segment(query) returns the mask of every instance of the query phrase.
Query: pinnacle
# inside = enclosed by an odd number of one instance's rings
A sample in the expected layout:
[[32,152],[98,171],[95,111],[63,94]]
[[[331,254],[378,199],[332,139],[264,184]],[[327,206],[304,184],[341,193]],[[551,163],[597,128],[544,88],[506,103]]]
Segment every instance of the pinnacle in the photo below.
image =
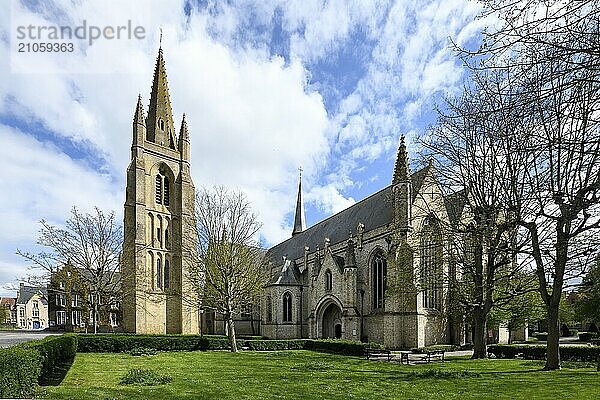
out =
[[392,184],[396,184],[400,182],[404,182],[409,181],[410,177],[410,171],[408,159],[408,155],[404,136],[401,136],[395,167],[394,172]]

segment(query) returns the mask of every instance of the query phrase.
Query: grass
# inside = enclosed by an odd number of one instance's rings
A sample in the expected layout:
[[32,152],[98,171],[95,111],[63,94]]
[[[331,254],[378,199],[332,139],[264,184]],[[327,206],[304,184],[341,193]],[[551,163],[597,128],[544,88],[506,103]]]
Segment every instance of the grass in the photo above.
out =
[[[132,356],[128,354],[78,353],[74,363],[61,385],[40,388],[36,398],[62,399],[267,399],[420,399],[427,398],[450,399],[478,399],[483,398],[508,399],[596,398],[600,374],[592,368],[564,368],[560,371],[544,372],[536,362],[518,360],[469,360],[465,358],[455,358],[442,363],[409,366],[307,351],[261,352],[242,352],[237,354],[215,351],[211,352],[172,352],[146,356]],[[132,369],[148,369],[172,377],[172,382],[159,386],[121,385],[120,380]]]

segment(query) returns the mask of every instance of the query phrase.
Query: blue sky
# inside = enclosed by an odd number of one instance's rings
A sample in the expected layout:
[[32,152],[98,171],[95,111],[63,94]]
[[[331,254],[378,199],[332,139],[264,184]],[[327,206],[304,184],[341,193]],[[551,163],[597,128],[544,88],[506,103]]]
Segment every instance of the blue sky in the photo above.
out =
[[[121,216],[131,136],[131,121],[138,92],[147,108],[160,27],[176,126],[185,111],[192,141],[192,173],[196,186],[219,184],[245,191],[264,224],[260,238],[269,246],[290,236],[299,169],[302,165],[307,224],[311,225],[390,184],[399,137],[406,134],[410,143],[435,121],[434,105],[458,90],[466,74],[450,47],[449,37],[462,45],[476,43],[485,21],[474,18],[481,12],[476,2],[464,0],[364,1],[293,1],[271,0],[210,1],[180,0],[166,3],[155,0],[75,2],[11,0],[9,13],[0,15],[0,153],[5,162],[0,207],[3,223],[0,229],[0,295],[10,295],[20,279],[29,273],[27,263],[14,254],[16,248],[39,251],[35,244],[40,218],[62,225],[72,205],[87,211],[95,205]],[[76,38],[74,53],[40,54],[17,54],[17,25],[79,25],[82,21],[99,26],[114,26],[130,21],[145,28],[145,39],[99,40],[91,46]]]

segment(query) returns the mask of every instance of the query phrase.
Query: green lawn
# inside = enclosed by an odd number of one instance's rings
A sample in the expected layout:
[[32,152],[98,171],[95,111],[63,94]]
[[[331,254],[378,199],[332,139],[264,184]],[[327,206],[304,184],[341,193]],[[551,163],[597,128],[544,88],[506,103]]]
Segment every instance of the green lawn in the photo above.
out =
[[[37,397],[60,399],[251,399],[364,399],[368,398],[437,399],[541,399],[562,398],[585,399],[597,398],[600,385],[600,374],[591,368],[563,369],[559,371],[543,372],[539,362],[518,360],[484,360],[452,359],[443,363],[433,363],[428,365],[408,366],[307,351],[265,352],[243,352],[235,354],[227,352],[212,351],[208,352],[175,352],[136,357],[125,354],[89,353],[78,353],[73,365],[60,386],[40,388]],[[173,382],[158,386],[120,385],[119,380],[132,368],[146,368],[172,376]],[[472,371],[467,377],[419,377],[427,368],[448,371]]]

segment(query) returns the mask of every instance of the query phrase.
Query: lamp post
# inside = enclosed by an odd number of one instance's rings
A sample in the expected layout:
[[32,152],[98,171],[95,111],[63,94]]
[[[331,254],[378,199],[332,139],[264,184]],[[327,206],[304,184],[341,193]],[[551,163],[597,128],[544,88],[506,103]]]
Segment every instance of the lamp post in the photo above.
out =
[[361,310],[360,329],[360,340],[362,343],[364,336],[363,326],[364,322],[364,296],[365,292],[364,288],[360,288],[359,290],[361,297]]

